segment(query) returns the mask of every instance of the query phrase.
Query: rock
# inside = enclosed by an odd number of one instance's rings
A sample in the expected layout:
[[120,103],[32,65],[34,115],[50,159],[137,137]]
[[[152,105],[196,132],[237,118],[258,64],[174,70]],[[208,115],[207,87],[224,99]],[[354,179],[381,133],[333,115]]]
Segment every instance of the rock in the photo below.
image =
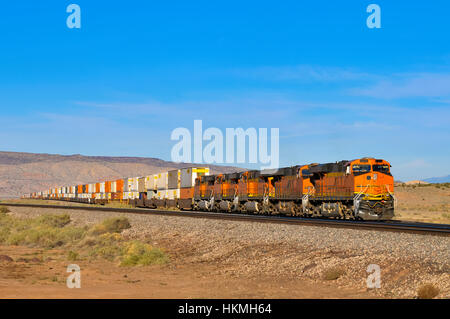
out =
[[5,255],[0,255],[0,262],[11,262],[15,261],[9,256]]

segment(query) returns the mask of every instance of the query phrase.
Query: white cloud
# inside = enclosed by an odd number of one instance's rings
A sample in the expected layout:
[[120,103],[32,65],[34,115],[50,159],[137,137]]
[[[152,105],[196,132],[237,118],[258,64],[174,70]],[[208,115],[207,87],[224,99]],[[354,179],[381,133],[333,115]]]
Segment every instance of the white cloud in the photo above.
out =
[[352,68],[332,67],[327,67],[308,65],[297,65],[295,66],[279,66],[275,67],[271,66],[253,68],[243,69],[236,69],[226,72],[243,77],[247,77],[268,80],[280,81],[293,80],[300,81],[323,82],[351,81],[355,80],[372,79],[377,76],[365,72],[361,72]]
[[450,74],[444,73],[406,73],[402,74],[396,74],[382,80],[373,85],[367,87],[350,89],[348,92],[353,95],[385,99],[403,98],[422,97],[442,98],[443,97],[450,97]]

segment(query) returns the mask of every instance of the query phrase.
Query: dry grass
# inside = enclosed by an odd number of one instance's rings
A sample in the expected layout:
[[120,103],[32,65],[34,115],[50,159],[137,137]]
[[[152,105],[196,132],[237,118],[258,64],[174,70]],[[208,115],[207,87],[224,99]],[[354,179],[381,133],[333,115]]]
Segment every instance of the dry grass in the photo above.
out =
[[99,235],[107,233],[120,233],[124,230],[132,227],[131,226],[131,225],[128,219],[129,218],[121,217],[112,217],[114,218],[109,218],[105,220],[100,224],[95,225],[91,230],[90,233],[94,234],[95,235]]
[[163,251],[140,241],[126,241],[120,233],[124,230],[131,227],[129,220],[124,217],[109,218],[91,228],[70,226],[70,216],[66,214],[45,214],[35,218],[19,218],[4,213],[0,215],[0,244],[23,245],[44,248],[52,248],[59,247],[67,251],[67,259],[71,261],[100,257],[111,261],[120,260],[120,265],[127,266],[162,264],[168,262],[168,258]]
[[419,299],[432,299],[436,297],[439,294],[440,290],[432,284],[430,283],[426,283],[428,284],[424,284],[420,287],[419,288],[417,292],[417,295]]

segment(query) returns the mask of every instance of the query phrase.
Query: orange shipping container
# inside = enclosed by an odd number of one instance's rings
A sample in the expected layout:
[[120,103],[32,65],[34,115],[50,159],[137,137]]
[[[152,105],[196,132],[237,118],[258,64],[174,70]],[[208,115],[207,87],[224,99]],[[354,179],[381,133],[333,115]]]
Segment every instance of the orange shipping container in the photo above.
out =
[[106,183],[105,181],[105,193],[110,193],[111,191],[111,181],[107,181]]
[[123,192],[124,182],[124,180],[122,179],[118,179],[120,180],[116,180],[116,192],[120,193]]
[[95,193],[100,193],[100,183],[96,183],[95,186]]
[[180,191],[180,199],[189,199],[193,198],[194,192],[194,187],[189,187],[185,188],[181,188]]

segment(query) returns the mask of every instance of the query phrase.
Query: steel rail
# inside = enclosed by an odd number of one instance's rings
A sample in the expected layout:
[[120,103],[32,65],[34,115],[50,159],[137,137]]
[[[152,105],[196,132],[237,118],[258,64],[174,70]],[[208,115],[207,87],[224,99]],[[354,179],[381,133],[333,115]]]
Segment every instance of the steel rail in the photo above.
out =
[[118,208],[108,207],[90,206],[90,204],[83,204],[75,206],[61,205],[31,204],[7,203],[0,202],[0,206],[23,207],[58,209],[85,210],[124,213],[161,215],[183,217],[206,218],[239,221],[291,224],[333,227],[338,228],[345,228],[386,231],[393,231],[433,235],[450,236],[450,224],[445,224],[425,223],[401,221],[368,221],[342,220],[286,216],[249,214],[227,213],[181,210],[169,210],[142,208]]

